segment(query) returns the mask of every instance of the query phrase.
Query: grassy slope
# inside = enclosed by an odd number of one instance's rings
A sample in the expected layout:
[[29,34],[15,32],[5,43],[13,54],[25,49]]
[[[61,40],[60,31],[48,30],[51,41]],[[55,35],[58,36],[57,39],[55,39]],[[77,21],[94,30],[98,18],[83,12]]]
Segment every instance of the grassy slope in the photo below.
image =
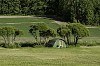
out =
[[90,36],[93,37],[100,37],[100,28],[99,27],[97,28],[89,28],[90,32]]
[[0,51],[0,65],[3,66],[99,66],[100,64],[100,46],[96,47],[88,47],[72,48],[63,49],[49,48],[31,48],[15,49],[5,49],[1,48]]
[[[58,24],[55,23],[54,20],[49,19],[45,18],[0,18],[0,26],[13,26],[20,29],[24,31],[24,37],[30,37],[30,36],[29,32],[28,34],[29,26],[35,23],[43,23],[44,22],[45,23],[50,27],[54,29],[57,29],[58,25]],[[16,23],[14,24],[6,24],[8,23]]]
[[[57,29],[59,25],[54,22],[55,21],[47,18],[34,18],[30,17],[32,18],[26,17],[28,18],[0,18],[0,26],[15,26],[15,27],[20,29],[24,31],[24,33],[23,37],[33,37],[28,33],[29,27],[29,26],[33,24],[34,23],[40,23],[44,22],[45,23],[50,27],[56,30]],[[100,28],[89,28],[90,32],[90,37],[84,38],[80,41],[84,42],[87,41],[89,42],[92,42],[97,41],[95,42],[100,42]],[[7,23],[17,23],[15,24],[5,24]]]

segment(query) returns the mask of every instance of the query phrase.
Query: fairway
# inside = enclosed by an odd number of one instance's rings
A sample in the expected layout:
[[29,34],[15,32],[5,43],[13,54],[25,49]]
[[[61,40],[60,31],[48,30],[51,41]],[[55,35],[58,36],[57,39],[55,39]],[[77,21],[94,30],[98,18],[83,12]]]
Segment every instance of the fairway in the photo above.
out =
[[69,48],[65,49],[67,48],[63,49],[65,48],[60,49],[56,48],[24,48],[14,49],[10,49],[0,48],[0,65],[3,66],[100,66],[100,46],[96,46],[94,47],[83,47]]
[[31,35],[30,35],[28,30],[29,30],[30,27],[29,26],[34,24],[35,23],[45,23],[50,27],[56,30],[57,29],[59,25],[56,23],[54,22],[56,21],[48,18],[46,18],[32,17],[25,17],[21,18],[0,18],[0,24],[1,28],[3,26],[13,26],[21,30],[23,30],[24,34],[23,37],[31,37]]
[[[32,40],[33,38],[32,37],[34,36],[30,35],[29,30],[30,27],[29,26],[35,23],[44,23],[48,25],[50,27],[56,30],[59,26],[59,24],[66,24],[62,22],[61,22],[48,18],[41,17],[37,17],[27,16],[29,17],[25,16],[5,16],[7,17],[3,16],[4,17],[0,18],[0,25],[1,27],[6,26],[13,26],[23,31],[24,34],[20,37],[23,39],[18,39],[18,41],[23,41],[24,40],[26,42],[30,41],[30,42],[34,41]],[[81,39],[80,42],[83,43],[87,41],[90,42],[98,42],[99,44],[100,40],[100,27],[96,28],[88,28],[90,31],[90,36],[86,38]]]

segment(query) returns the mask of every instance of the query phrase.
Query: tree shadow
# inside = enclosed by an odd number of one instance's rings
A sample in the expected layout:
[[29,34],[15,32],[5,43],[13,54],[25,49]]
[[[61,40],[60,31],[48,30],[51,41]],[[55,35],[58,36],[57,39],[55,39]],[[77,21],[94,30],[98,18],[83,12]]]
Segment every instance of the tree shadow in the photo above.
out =
[[44,17],[42,18],[47,18],[58,21],[62,22],[66,22],[66,20],[65,20],[61,17],[54,15],[34,15],[37,17],[42,17],[40,18]]

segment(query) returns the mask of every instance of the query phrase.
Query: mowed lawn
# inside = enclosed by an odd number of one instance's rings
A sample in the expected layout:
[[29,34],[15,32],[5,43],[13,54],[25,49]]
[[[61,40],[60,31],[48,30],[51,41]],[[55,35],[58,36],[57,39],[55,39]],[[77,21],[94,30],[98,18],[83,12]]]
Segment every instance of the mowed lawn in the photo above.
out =
[[[0,18],[0,24],[1,28],[3,26],[13,26],[24,31],[24,35],[22,36],[27,37],[29,37],[30,36],[29,32],[28,34],[29,26],[35,23],[45,23],[50,27],[56,30],[59,26],[55,21],[56,20],[53,20],[49,18],[42,18],[34,17],[36,18],[32,17],[24,17],[26,18],[22,17],[24,18]],[[100,37],[100,27],[96,28],[89,28],[90,32],[90,37]]]
[[30,27],[29,26],[34,24],[37,23],[44,23],[48,25],[50,27],[56,30],[57,29],[59,25],[56,23],[54,22],[56,21],[48,18],[40,18],[36,17],[38,18],[30,17],[26,17],[28,18],[0,18],[0,27],[5,26],[12,26],[17,28],[21,30],[23,30],[24,34],[23,37],[30,37],[31,35],[29,33],[29,29]]
[[60,49],[56,48],[24,48],[14,49],[10,49],[0,48],[0,66],[100,66],[100,46],[97,46],[93,47],[84,47],[64,48]]
[[[49,18],[42,18],[34,17],[36,18],[32,17],[24,17],[26,18],[22,17],[24,18],[0,18],[0,27],[5,26],[13,26],[23,31],[24,35],[22,36],[20,37],[22,37],[21,41],[24,40],[25,41],[29,41],[32,37],[34,36],[30,35],[29,30],[30,27],[29,26],[35,23],[45,23],[50,27],[56,30],[59,26],[55,21],[56,20],[53,20]],[[81,44],[82,43],[86,42],[86,41],[94,43],[92,42],[95,42],[100,43],[100,27],[96,27],[98,28],[88,28],[90,31],[90,36],[82,39],[80,39]],[[20,40],[19,38],[18,41]],[[29,40],[27,40],[28,38]],[[23,39],[24,38],[26,39]]]

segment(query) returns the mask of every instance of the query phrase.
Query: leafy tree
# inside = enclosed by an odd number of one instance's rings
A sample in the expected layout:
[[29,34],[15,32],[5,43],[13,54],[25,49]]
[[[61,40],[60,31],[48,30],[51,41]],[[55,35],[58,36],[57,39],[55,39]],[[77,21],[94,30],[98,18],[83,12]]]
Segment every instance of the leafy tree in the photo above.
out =
[[[31,25],[30,28],[29,32],[33,35],[36,40],[36,43],[37,41],[39,45],[38,36],[40,39],[40,43],[41,45],[41,40],[43,40],[44,39],[45,44],[46,43],[48,38],[51,37],[57,36],[56,35],[56,34],[54,30],[49,27],[44,23],[36,23],[38,24]],[[43,39],[42,39],[42,38],[43,38]]]
[[70,27],[73,37],[74,35],[74,41],[75,47],[76,45],[78,42],[78,41],[80,38],[89,36],[89,30],[83,25],[79,23],[73,23],[68,26]]
[[40,45],[41,43],[41,38],[44,37],[45,33],[48,29],[48,26],[44,23],[39,23],[29,26],[31,27],[29,31],[34,37],[36,39],[36,43],[37,41],[39,45],[38,37],[40,37]]
[[45,39],[45,44],[46,44],[50,36],[51,37],[55,37],[56,35],[56,31],[55,33],[54,29],[49,28],[48,30],[44,31],[41,32],[40,35],[41,36]]
[[61,26],[61,27],[57,29],[57,33],[66,41],[66,37],[67,39],[67,43],[69,46],[70,42],[70,36],[71,32],[69,28],[66,26]]
[[11,27],[4,27],[0,28],[0,36],[4,39],[5,43],[5,46],[8,47],[11,45],[13,45],[16,37],[19,35],[22,35],[22,31],[15,29],[17,28]]
[[39,31],[39,27],[35,24],[33,25],[31,25],[29,31],[30,34],[33,35],[34,39],[35,37],[36,42],[38,42],[38,34],[37,34]]
[[14,15],[12,14],[28,15],[55,15],[59,17],[63,18],[64,21],[74,23],[74,20],[76,20],[75,22],[79,23],[77,22],[79,22],[83,24],[90,25],[100,25],[100,0],[0,0],[0,14],[4,15],[7,14]]
[[[39,30],[40,42],[41,45],[41,39],[44,38],[46,40],[46,32],[49,28],[45,23],[39,23],[37,24],[39,28]],[[45,44],[46,42],[45,40]]]

